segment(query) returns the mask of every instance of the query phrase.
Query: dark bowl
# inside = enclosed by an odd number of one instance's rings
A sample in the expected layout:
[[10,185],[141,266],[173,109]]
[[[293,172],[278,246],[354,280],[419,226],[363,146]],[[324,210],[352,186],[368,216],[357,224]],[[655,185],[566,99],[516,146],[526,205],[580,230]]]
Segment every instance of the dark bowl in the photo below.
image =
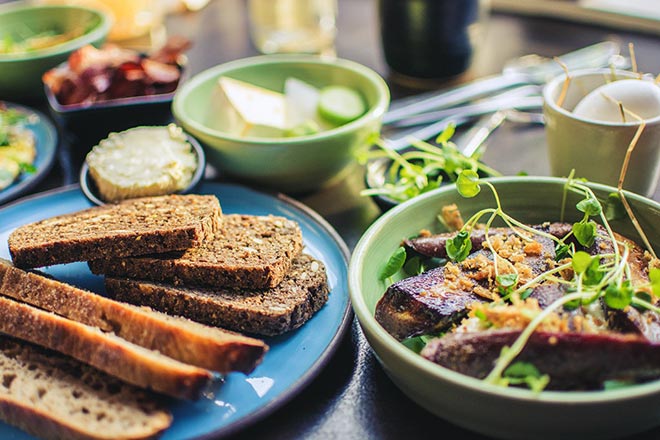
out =
[[[191,144],[193,152],[196,154],[198,166],[193,175],[190,184],[184,189],[176,193],[178,194],[185,194],[192,193],[200,183],[204,176],[206,165],[206,157],[203,149],[197,140],[190,135],[186,134],[187,141]],[[85,160],[82,165],[79,178],[82,191],[87,198],[95,205],[103,205],[106,203],[101,198],[98,192],[96,185],[89,172],[89,168]]]
[[44,84],[44,90],[52,116],[61,125],[66,127],[69,131],[74,132],[81,142],[87,145],[94,145],[110,132],[117,132],[138,126],[146,126],[165,125],[172,120],[170,108],[175,94],[180,85],[184,82],[186,75],[186,57],[181,55],[177,63],[181,76],[175,90],[165,93],[113,99],[89,103],[62,105],[49,87]]

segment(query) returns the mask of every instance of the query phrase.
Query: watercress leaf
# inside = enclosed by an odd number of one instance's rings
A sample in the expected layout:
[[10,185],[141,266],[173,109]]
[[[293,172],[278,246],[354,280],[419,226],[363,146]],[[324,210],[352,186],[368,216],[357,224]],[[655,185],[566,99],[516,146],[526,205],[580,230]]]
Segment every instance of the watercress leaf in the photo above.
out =
[[580,244],[585,247],[589,247],[593,245],[596,235],[596,223],[592,221],[582,222],[574,223],[572,228],[574,235]]
[[469,255],[472,245],[469,235],[468,231],[461,231],[454,237],[446,241],[446,249],[447,255],[450,260],[457,262],[463,261]]
[[619,310],[623,309],[631,303],[633,295],[633,291],[630,285],[626,285],[626,283],[622,283],[620,287],[613,283],[608,285],[606,289],[604,298],[606,303],[608,307]]
[[[634,297],[643,301],[648,302],[652,304],[653,303],[652,296],[648,293],[644,291],[637,291],[639,292],[635,292]],[[631,304],[638,310],[642,312],[646,310],[647,309],[643,306],[638,304]]]
[[509,287],[513,286],[517,283],[518,279],[518,275],[515,273],[509,273],[511,274],[507,274],[499,275],[497,278],[497,282],[500,286],[505,287]]
[[480,309],[476,309],[474,313],[477,318],[481,321],[483,322],[487,322],[489,321],[484,311]]
[[550,381],[550,375],[545,374],[538,377],[527,377],[525,381],[530,390],[535,393],[539,393],[544,390]]
[[447,125],[447,127],[437,136],[436,141],[437,144],[443,145],[445,144],[451,139],[455,132],[455,123],[451,123]]
[[426,341],[422,340],[422,336],[415,336],[417,337],[412,337],[405,339],[401,342],[404,346],[416,353],[419,354],[426,345]]
[[480,186],[478,183],[479,178],[478,174],[474,171],[470,170],[463,170],[459,175],[456,182],[457,187],[458,191],[463,197],[470,198],[475,197],[480,191]]
[[576,208],[580,211],[590,216],[595,216],[600,214],[602,210],[600,203],[596,199],[592,198],[587,198],[577,203]]
[[407,260],[403,266],[403,270],[407,275],[412,276],[418,275],[423,272],[423,268],[421,260],[419,257],[414,257]]
[[603,279],[605,272],[600,270],[600,258],[596,257],[593,257],[590,263],[585,272],[584,283],[586,285],[595,285],[599,283]]
[[569,254],[570,246],[564,243],[558,243],[555,248],[555,261],[559,261],[565,258],[570,255]]
[[607,220],[610,221],[621,219],[627,217],[627,213],[618,193],[613,192],[608,195],[607,201],[605,205],[605,215]]
[[533,364],[528,362],[519,361],[513,363],[504,371],[503,376],[513,378],[538,377],[542,376],[537,368]]
[[532,288],[528,288],[520,294],[520,299],[523,300],[527,298],[533,293],[533,289]]
[[405,248],[401,246],[402,247],[397,248],[394,252],[390,257],[385,265],[381,270],[379,276],[379,280],[384,280],[390,277],[398,272],[403,266],[405,262],[406,258],[406,253]]
[[563,308],[568,311],[576,310],[581,305],[581,301],[578,299],[574,299],[576,300],[567,301],[569,302],[564,303]]
[[586,272],[590,265],[592,261],[592,256],[586,252],[582,251],[577,251],[579,252],[575,252],[572,258],[572,267],[576,274],[581,274]]
[[499,275],[496,277],[496,281],[498,289],[502,295],[509,295],[518,281],[518,274],[514,273]]
[[654,295],[656,296],[660,296],[660,268],[651,268],[649,271],[649,278],[651,282],[651,287]]

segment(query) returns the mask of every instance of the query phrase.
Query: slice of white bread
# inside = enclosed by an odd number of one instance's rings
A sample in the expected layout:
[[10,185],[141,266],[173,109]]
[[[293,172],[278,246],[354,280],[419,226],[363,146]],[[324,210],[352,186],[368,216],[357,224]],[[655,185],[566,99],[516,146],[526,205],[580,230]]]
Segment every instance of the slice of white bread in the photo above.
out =
[[33,435],[47,439],[129,439],[133,440],[154,438],[170,426],[172,418],[157,396],[122,382],[95,369],[72,359],[28,343],[0,335],[0,369],[2,376],[0,387],[0,419]]
[[214,327],[206,326],[184,318],[171,316],[143,307],[139,307],[107,298],[43,276],[14,267],[9,261],[0,258],[0,295],[4,295],[100,329],[105,332],[113,332],[118,336],[143,347],[157,351],[182,362],[223,373],[234,371],[249,373],[260,363],[268,347],[263,341],[241,335]]
[[65,354],[134,385],[154,390],[177,398],[197,399],[213,378],[209,371],[174,360],[155,351],[144,348],[127,341],[111,333],[104,333],[96,327],[88,326],[0,295],[0,332]]
[[221,224],[221,209],[216,196],[194,195],[170,195],[127,200],[117,204],[110,204],[50,218],[18,227],[9,235],[8,243],[13,262],[17,267],[31,268],[76,261],[157,253],[186,249],[212,237]]

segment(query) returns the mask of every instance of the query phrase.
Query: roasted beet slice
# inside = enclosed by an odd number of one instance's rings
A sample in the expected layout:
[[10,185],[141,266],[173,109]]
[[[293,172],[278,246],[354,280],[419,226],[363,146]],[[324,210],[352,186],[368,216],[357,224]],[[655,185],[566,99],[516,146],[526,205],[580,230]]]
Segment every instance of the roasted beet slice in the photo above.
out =
[[[660,344],[650,342],[638,335],[623,335],[611,332],[594,334],[584,333],[560,333],[534,332],[515,361],[531,362],[540,372],[550,376],[549,388],[561,390],[596,389],[602,386],[603,381],[612,379],[623,380],[644,381],[660,377]],[[504,346],[511,346],[520,334],[519,331],[500,330],[469,333],[455,333],[431,340],[423,350],[421,355],[431,361],[458,372],[481,379],[485,378],[492,369]]]
[[420,275],[402,280],[391,285],[378,303],[376,309],[375,318],[391,335],[400,340],[412,336],[442,331],[465,316],[469,304],[484,301],[471,291],[451,289],[441,289],[445,279],[445,267],[440,267],[429,271]]
[[[403,243],[406,248],[427,257],[447,258],[446,245],[447,241],[455,236],[457,232],[450,232],[403,240]],[[571,231],[571,225],[566,223],[544,223],[546,224],[532,226],[533,228],[547,233],[561,239]],[[474,230],[471,234],[470,239],[472,243],[472,249],[476,250],[480,248],[485,240],[485,234],[483,230]],[[509,235],[512,233],[511,228],[491,228],[489,231],[489,236],[493,236],[498,234]]]

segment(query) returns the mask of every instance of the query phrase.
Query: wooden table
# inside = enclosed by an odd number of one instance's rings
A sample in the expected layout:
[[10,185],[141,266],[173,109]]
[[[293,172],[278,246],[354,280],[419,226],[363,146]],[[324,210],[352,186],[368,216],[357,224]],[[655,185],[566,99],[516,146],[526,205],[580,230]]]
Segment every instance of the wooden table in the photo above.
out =
[[[371,438],[419,438],[479,439],[483,437],[454,426],[430,414],[403,395],[388,378],[371,351],[356,322],[329,364],[308,387],[288,403],[258,423],[238,433],[236,438],[266,438],[273,439],[316,438],[360,439]],[[460,80],[498,73],[507,60],[529,53],[554,56],[609,38],[634,43],[640,70],[660,73],[660,38],[544,19],[493,14],[486,23],[484,40],[475,58],[473,68]],[[202,11],[169,17],[167,23],[169,34],[183,34],[196,42],[188,55],[192,74],[224,62],[257,54],[249,40],[245,0],[223,0],[213,2]],[[338,231],[350,248],[354,247],[362,233],[381,213],[371,200],[358,196],[363,186],[363,169],[357,168],[349,178],[337,186],[297,198],[324,216]],[[375,0],[339,0],[337,56],[357,61],[374,69],[387,78],[387,70],[380,48]],[[484,161],[508,175],[523,171],[531,174],[548,175],[549,169],[546,158],[544,133],[541,127],[506,124],[492,136]],[[64,133],[64,139],[56,166],[37,191],[53,188],[75,182],[82,157],[80,152],[87,148],[75,135]],[[391,84],[394,98],[414,92]],[[660,438],[660,430],[634,437],[639,440]],[[660,201],[660,191],[653,197]]]

